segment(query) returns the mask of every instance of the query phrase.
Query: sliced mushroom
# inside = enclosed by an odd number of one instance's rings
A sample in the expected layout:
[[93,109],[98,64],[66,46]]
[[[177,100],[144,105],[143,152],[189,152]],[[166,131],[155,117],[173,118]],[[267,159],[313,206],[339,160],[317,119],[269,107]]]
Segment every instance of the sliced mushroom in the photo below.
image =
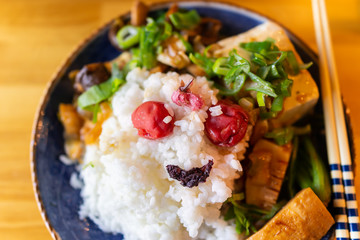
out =
[[107,80],[111,77],[111,73],[109,71],[105,66],[103,63],[94,63],[86,65],[85,65],[76,75],[74,87],[77,92],[81,93],[85,91],[89,88],[95,85],[97,85]]
[[212,18],[202,18],[198,26],[200,29],[201,40],[204,45],[209,45],[216,42],[217,41],[219,36],[219,32],[222,26],[221,20],[220,22],[219,20]]
[[146,19],[148,12],[149,9],[147,5],[140,1],[136,1],[133,5],[132,9],[131,10],[131,25],[136,26],[140,26],[146,23]]

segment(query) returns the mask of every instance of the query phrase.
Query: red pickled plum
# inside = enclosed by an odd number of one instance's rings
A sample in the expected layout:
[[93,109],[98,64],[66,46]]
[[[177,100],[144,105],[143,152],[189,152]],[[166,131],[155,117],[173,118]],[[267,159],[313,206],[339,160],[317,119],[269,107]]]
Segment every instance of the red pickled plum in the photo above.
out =
[[138,129],[138,135],[145,138],[150,139],[158,139],[169,135],[172,133],[174,126],[174,119],[166,108],[164,104],[165,103],[153,101],[149,101],[143,103],[133,112],[131,117],[132,121],[134,127]]
[[231,103],[223,101],[219,101],[217,105],[211,107],[220,106],[221,108],[222,114],[217,116],[212,116],[210,110],[207,111],[208,117],[205,123],[205,133],[210,141],[214,144],[220,146],[227,147],[231,147],[235,145],[241,141],[245,135],[247,129],[249,118],[247,113],[238,105]]

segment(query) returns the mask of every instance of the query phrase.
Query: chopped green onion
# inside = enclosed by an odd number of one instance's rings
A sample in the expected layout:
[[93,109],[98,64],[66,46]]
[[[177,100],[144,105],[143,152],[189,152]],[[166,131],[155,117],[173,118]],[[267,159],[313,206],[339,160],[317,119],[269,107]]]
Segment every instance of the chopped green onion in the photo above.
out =
[[259,107],[265,107],[265,94],[261,92],[257,92],[257,96],[256,94],[257,100]]
[[147,68],[145,69],[150,69],[154,67],[155,66],[157,61],[156,58],[156,50],[155,46],[157,44],[159,33],[159,28],[156,22],[150,18],[148,18],[148,23],[145,27],[144,26],[140,32],[140,58],[141,66]]
[[250,72],[250,64],[247,60],[243,58],[239,55],[237,53],[235,49],[229,53],[229,57],[228,62],[230,66],[234,67],[238,67],[242,71],[246,73]]
[[293,82],[294,81],[289,79],[285,79],[281,81],[277,88],[278,88],[279,93],[277,94],[279,94],[286,97],[291,96],[291,90]]
[[287,143],[291,142],[294,136],[309,134],[311,130],[311,129],[310,125],[306,125],[305,127],[298,127],[292,126],[281,128],[277,128],[271,132],[269,132],[264,135],[267,138],[273,138],[278,145],[283,145]]
[[163,27],[163,31],[160,37],[159,38],[160,41],[163,41],[167,39],[172,35],[173,31],[171,24],[169,24],[169,23],[165,21]]
[[100,110],[100,104],[98,103],[96,103],[93,108],[92,110],[93,114],[93,117],[92,122],[95,123],[97,122],[97,117]]
[[283,128],[277,128],[272,131],[265,134],[264,137],[274,139],[277,144],[280,145],[284,145],[292,141],[294,134],[294,132],[292,128],[290,127],[287,127]]
[[300,70],[302,70],[307,69],[313,65],[313,62],[311,62],[304,64],[300,64],[299,66]]
[[278,112],[282,110],[283,106],[283,101],[284,97],[281,95],[275,98],[274,99],[271,106],[271,111],[274,112]]
[[213,71],[214,60],[210,58],[208,58],[205,54],[203,55],[199,53],[195,52],[197,53],[190,53],[189,58],[193,63],[201,67],[205,72],[209,78],[213,77],[215,75]]
[[116,64],[117,63],[113,63],[112,68],[112,74],[111,78],[104,82],[98,85],[95,85],[91,87],[86,91],[79,96],[78,101],[78,106],[83,109],[93,110],[95,112],[96,108],[96,104],[98,104],[101,102],[106,100],[111,97],[113,93],[115,93],[122,84],[125,83],[123,72],[121,72]]
[[256,76],[257,74],[260,78],[264,79],[267,79],[268,73],[269,75],[270,67],[268,66],[264,66],[260,67],[257,71]]
[[294,53],[292,52],[294,51],[288,51],[287,54],[287,59],[286,59],[290,69],[290,73],[293,75],[297,75],[298,74],[300,70],[299,65],[297,61]]
[[228,58],[226,57],[221,57],[217,59],[213,65],[212,69],[214,73],[225,76],[230,70],[231,69],[228,63]]
[[273,112],[271,111],[267,112],[266,110],[261,110],[264,108],[260,108],[260,115],[259,115],[262,120],[274,118],[276,117],[278,113],[277,112]]
[[271,84],[262,79],[253,73],[251,72],[247,73],[247,74],[251,79],[253,81],[257,83],[257,86],[255,87],[249,87],[245,90],[251,91],[250,90],[258,91],[273,97],[277,97],[277,95],[274,90]]
[[227,88],[220,85],[216,83],[214,83],[214,85],[219,91],[219,95],[228,96],[232,96],[238,93],[241,89],[243,85],[241,83],[243,82],[239,81],[234,84],[232,89]]
[[255,53],[254,53],[251,58],[251,61],[259,65],[260,66],[267,66],[267,64],[266,60],[261,54]]
[[119,30],[116,37],[119,45],[122,49],[127,49],[139,43],[139,34],[140,28],[129,25],[126,25]]
[[192,11],[182,12],[176,12],[172,14],[169,16],[170,20],[174,26],[178,29],[191,29],[195,27],[199,23],[201,19],[199,15],[196,10],[190,10]]
[[240,46],[241,47],[248,51],[256,53],[259,53],[265,50],[265,51],[269,51],[271,50],[273,45],[274,45],[273,42],[269,41],[265,41],[261,42],[253,41],[255,42],[241,43]]

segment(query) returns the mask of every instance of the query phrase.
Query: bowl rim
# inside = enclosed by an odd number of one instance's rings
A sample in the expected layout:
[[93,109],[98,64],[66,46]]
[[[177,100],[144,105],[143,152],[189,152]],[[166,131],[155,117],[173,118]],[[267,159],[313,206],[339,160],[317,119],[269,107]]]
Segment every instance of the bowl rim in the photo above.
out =
[[[42,127],[42,119],[44,115],[44,110],[52,92],[61,78],[60,77],[65,73],[69,66],[81,51],[101,32],[106,30],[116,18],[126,18],[130,16],[130,10],[113,18],[95,30],[90,34],[76,46],[60,65],[47,83],[40,98],[35,114],[31,132],[30,151],[30,169],[33,188],[34,193],[38,208],[44,223],[53,239],[57,240],[61,240],[60,234],[58,234],[48,218],[39,189],[39,183],[36,171],[37,166],[36,159],[36,150],[37,144],[40,134],[39,132]],[[232,10],[239,13],[243,12],[247,14],[273,22],[277,24],[284,29],[288,36],[294,37],[291,40],[303,48],[304,51],[318,64],[318,56],[303,40],[282,24],[270,17],[254,10],[240,5],[240,4],[217,0],[198,0],[194,1],[188,0],[180,0],[176,1],[166,0],[147,4],[150,10],[154,11],[169,7],[170,5],[175,3],[189,7],[192,7],[204,5],[208,7],[212,7],[219,6],[221,9]]]

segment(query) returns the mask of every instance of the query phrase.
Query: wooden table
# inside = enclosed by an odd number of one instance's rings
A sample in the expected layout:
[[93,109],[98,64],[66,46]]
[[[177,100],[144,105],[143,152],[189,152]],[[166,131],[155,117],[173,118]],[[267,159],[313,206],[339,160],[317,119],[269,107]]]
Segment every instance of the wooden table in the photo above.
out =
[[[132,1],[58,0],[35,0],[31,1],[23,0],[0,0],[0,239],[4,240],[23,239],[51,239],[49,235],[39,213],[33,193],[29,165],[29,145],[33,118],[41,96],[47,83],[53,74],[75,47],[86,37],[109,20],[131,8]],[[359,76],[360,58],[360,2],[356,0],[344,0],[340,2],[333,0],[327,0],[328,10],[338,71],[344,98],[351,111],[356,147],[360,150],[360,128],[356,123],[360,122],[359,94],[360,84]],[[241,0],[239,4],[264,14],[278,21],[290,29],[316,51],[316,47],[310,0],[299,0],[295,1],[283,0],[268,1],[264,0]],[[358,172],[356,185],[360,200],[360,181]],[[359,156],[355,162],[360,161]]]

